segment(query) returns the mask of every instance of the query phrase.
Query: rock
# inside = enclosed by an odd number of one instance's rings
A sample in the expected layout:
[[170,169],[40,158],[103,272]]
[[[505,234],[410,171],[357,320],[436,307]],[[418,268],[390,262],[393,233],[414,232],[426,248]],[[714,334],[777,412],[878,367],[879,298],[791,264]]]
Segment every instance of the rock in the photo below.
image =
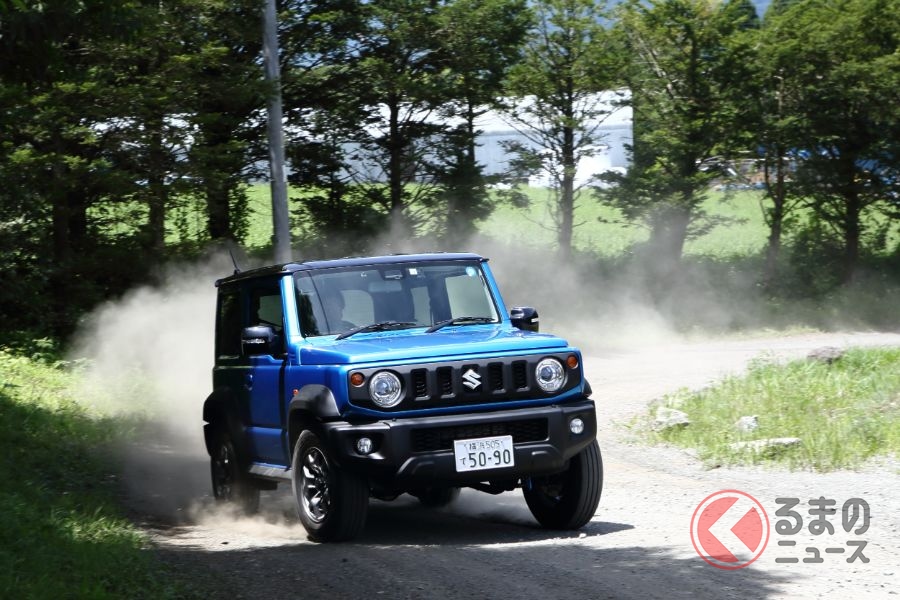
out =
[[792,437],[784,437],[782,438],[770,438],[747,441],[735,442],[728,445],[730,449],[738,452],[749,451],[771,459],[790,448],[801,445],[801,439]]
[[754,415],[750,416],[741,416],[735,423],[735,428],[741,432],[750,432],[759,428],[758,416]]
[[653,427],[657,431],[663,431],[673,429],[686,427],[690,424],[690,420],[687,414],[679,410],[666,407],[658,407],[657,409]]
[[807,354],[807,360],[820,362],[826,364],[831,364],[842,358],[845,352],[843,349],[831,346],[827,346],[812,350]]

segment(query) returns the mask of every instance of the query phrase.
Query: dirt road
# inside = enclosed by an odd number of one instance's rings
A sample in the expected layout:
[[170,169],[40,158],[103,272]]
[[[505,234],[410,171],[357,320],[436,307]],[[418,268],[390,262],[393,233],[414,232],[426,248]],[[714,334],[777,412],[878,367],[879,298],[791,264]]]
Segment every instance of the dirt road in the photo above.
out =
[[[128,456],[129,501],[136,519],[148,530],[162,557],[178,572],[231,598],[693,598],[818,597],[891,598],[900,590],[900,463],[891,463],[852,473],[819,474],[750,469],[708,469],[682,451],[666,448],[648,448],[632,441],[626,423],[656,398],[682,387],[702,387],[729,373],[741,371],[751,359],[762,356],[797,357],[824,345],[900,345],[899,334],[819,334],[811,335],[678,344],[599,353],[584,358],[601,422],[599,437],[605,463],[604,491],[596,517],[580,532],[562,534],[539,529],[518,492],[491,496],[465,489],[455,505],[440,511],[423,509],[410,497],[388,503],[373,501],[365,533],[353,544],[323,545],[309,543],[296,519],[287,488],[263,496],[263,514],[254,519],[232,518],[215,510],[209,497],[208,466],[198,438],[191,451],[174,451],[164,438],[154,445],[136,444]],[[834,534],[814,535],[806,528],[794,536],[778,535],[773,527],[767,548],[755,563],[740,570],[723,570],[706,564],[696,553],[690,539],[690,517],[703,498],[725,488],[744,491],[759,500],[774,527],[777,497],[797,497],[806,523],[809,499],[823,496],[838,501]],[[854,496],[865,500],[871,508],[871,526],[862,535],[844,532],[839,507]],[[846,546],[852,540],[867,542],[863,552],[869,562],[846,562],[855,548]],[[809,547],[819,548],[824,563],[804,563]],[[778,557],[799,559],[797,565],[775,562]],[[777,541],[796,541],[795,547],[779,547]],[[824,552],[828,548],[845,547],[845,553]]]

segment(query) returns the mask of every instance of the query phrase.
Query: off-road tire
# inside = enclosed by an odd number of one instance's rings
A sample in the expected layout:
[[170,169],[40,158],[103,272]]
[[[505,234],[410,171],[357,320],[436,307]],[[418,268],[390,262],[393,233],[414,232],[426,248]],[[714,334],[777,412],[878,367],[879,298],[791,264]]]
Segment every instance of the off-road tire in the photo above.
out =
[[570,460],[568,469],[564,472],[548,476],[525,479],[523,492],[527,505],[538,522],[545,528],[565,530],[577,529],[588,523],[595,513],[599,503],[602,487],[603,472],[601,455],[598,443],[595,439],[591,444]]
[[313,431],[303,431],[296,442],[292,462],[292,488],[297,506],[298,515],[311,541],[324,542],[346,541],[357,537],[364,527],[368,509],[369,489],[364,477],[340,469],[327,447]]
[[215,434],[210,461],[210,469],[214,498],[221,504],[233,506],[242,514],[247,515],[255,514],[259,510],[260,490],[253,480],[244,470],[242,461],[229,434],[223,429],[218,429]]

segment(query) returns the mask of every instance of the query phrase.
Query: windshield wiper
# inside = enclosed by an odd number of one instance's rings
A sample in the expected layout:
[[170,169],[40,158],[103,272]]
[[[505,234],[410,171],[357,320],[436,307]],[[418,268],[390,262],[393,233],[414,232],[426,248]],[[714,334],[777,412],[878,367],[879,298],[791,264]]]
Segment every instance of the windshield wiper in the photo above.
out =
[[391,320],[374,323],[367,325],[354,328],[342,333],[335,338],[335,340],[342,340],[358,333],[382,331],[415,326],[416,322],[400,322]]
[[425,330],[425,333],[431,333],[450,325],[468,324],[475,323],[492,323],[496,321],[492,318],[486,317],[464,316],[451,319],[440,321]]

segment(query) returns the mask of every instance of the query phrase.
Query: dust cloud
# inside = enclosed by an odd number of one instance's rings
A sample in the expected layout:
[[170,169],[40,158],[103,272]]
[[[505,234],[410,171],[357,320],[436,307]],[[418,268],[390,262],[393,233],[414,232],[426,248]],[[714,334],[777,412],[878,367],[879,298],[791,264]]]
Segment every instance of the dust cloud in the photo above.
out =
[[138,513],[140,519],[184,522],[192,520],[211,505],[208,460],[202,433],[202,403],[211,391],[216,290],[214,281],[231,273],[234,268],[226,251],[198,262],[170,267],[152,283],[127,292],[122,298],[99,307],[86,319],[75,338],[69,357],[85,363],[79,396],[89,409],[103,415],[118,417],[130,432],[130,437],[118,451],[129,507]]
[[[573,260],[563,261],[554,250],[515,245],[483,236],[473,236],[464,242],[452,246],[432,239],[408,240],[393,234],[381,237],[374,245],[374,253],[459,252],[472,252],[488,258],[508,309],[517,306],[533,306],[539,311],[541,331],[559,335],[589,354],[676,342],[681,338],[664,313],[657,309],[645,285],[637,275],[606,277],[590,273],[590,268]],[[722,312],[722,308],[707,306],[707,312]]]
[[[122,298],[100,307],[84,322],[70,355],[86,359],[83,398],[97,412],[141,419],[133,437],[120,451],[130,507],[144,520],[171,523],[196,523],[233,530],[234,534],[298,538],[304,535],[295,518],[288,485],[264,494],[261,517],[244,518],[217,507],[211,496],[208,458],[202,436],[202,403],[210,392],[216,293],[214,281],[234,271],[228,252],[220,251],[208,259],[169,268],[152,283],[126,293]],[[372,254],[444,251],[472,251],[490,258],[507,306],[532,305],[540,310],[542,331],[559,334],[591,355],[625,348],[673,341],[678,335],[639,286],[630,286],[627,281],[585,276],[586,270],[573,262],[561,262],[554,252],[523,248],[479,236],[453,247],[443,247],[433,240],[409,241],[393,231],[373,246]],[[463,515],[491,509],[496,499],[467,494],[458,509]],[[296,255],[297,260],[329,257]],[[242,257],[241,268],[255,267]],[[522,509],[520,519],[530,520],[526,510]]]
[[172,268],[162,276],[159,284],[140,287],[125,294],[120,300],[103,305],[94,311],[79,330],[71,355],[89,360],[84,382],[89,388],[107,392],[87,399],[98,409],[107,414],[136,415],[164,421],[172,431],[181,434],[196,434],[198,409],[210,391],[216,295],[214,280],[230,273],[231,266],[218,257],[205,263]]

